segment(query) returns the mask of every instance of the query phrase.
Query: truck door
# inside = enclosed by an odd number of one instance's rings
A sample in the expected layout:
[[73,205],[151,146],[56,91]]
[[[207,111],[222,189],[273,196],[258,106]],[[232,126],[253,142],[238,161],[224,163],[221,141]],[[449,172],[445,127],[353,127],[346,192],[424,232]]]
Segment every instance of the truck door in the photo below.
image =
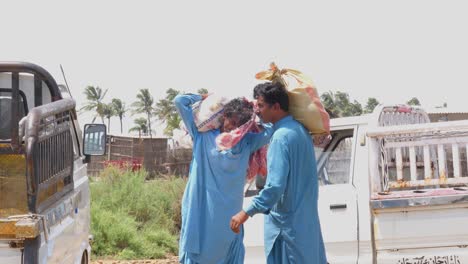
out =
[[358,214],[356,189],[353,185],[353,177],[354,157],[356,141],[355,132],[357,128],[351,127],[332,131],[333,140],[323,151],[318,151],[317,156],[320,187],[319,188],[319,213],[322,231],[328,259],[329,263],[356,263],[358,256]]

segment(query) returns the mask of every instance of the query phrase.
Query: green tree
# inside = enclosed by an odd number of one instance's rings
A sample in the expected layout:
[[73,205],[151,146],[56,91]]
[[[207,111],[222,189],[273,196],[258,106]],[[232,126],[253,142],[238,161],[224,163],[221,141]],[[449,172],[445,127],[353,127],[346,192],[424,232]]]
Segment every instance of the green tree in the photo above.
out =
[[154,104],[154,100],[148,89],[140,89],[139,93],[137,95],[137,101],[133,103],[132,104],[133,109],[134,107],[133,114],[145,114],[147,118],[147,120],[149,135],[152,136],[151,120],[155,109],[153,105]]
[[415,106],[419,106],[421,105],[419,100],[415,97],[412,98],[408,101],[407,102],[408,105]]
[[[181,119],[177,111],[173,102],[174,98],[180,93],[180,91],[170,88],[166,90],[166,98],[159,100],[156,104],[155,110],[154,112],[158,119],[165,122],[166,126],[164,130],[164,134],[168,136],[173,136],[173,130],[179,128],[179,126]],[[200,89],[199,91],[207,93],[209,92],[205,89],[204,90]]]
[[127,111],[125,104],[119,99],[114,99],[116,98],[112,99],[112,106],[115,113],[115,115],[119,117],[120,121],[121,134],[123,134],[123,123],[122,121],[124,116]]
[[359,116],[363,114],[363,111],[362,106],[358,101],[354,100],[353,103],[349,103],[349,104],[346,109],[343,116]]
[[201,88],[196,92],[199,94],[208,94],[209,93],[207,89],[205,88]]
[[340,116],[340,113],[336,106],[334,102],[334,96],[333,92],[329,91],[330,92],[323,93],[321,96],[321,100],[325,109],[326,109],[331,118],[336,118]]
[[372,113],[377,105],[379,105],[379,101],[375,98],[373,97],[369,97],[371,98],[368,98],[366,105],[364,109],[364,113]]
[[82,111],[89,111],[94,112],[96,113],[93,118],[92,122],[93,124],[98,116],[100,117],[103,124],[104,124],[103,102],[102,102],[108,90],[107,89],[103,91],[100,87],[91,86],[87,86],[84,91],[84,93],[86,96],[87,101],[84,106],[79,110]]
[[129,132],[133,132],[138,131],[139,133],[140,138],[141,136],[142,135],[146,135],[148,134],[148,130],[147,119],[143,117],[138,117],[140,118],[136,118],[134,121],[135,126],[129,129]]
[[111,117],[115,115],[115,112],[113,108],[112,104],[102,104],[103,114],[106,119],[107,117],[108,123],[108,134],[110,131],[110,121]]
[[334,95],[334,102],[339,110],[340,111],[340,115],[341,117],[345,117],[348,116],[347,114],[350,103],[349,94],[344,92],[337,91]]
[[330,91],[321,95],[322,104],[323,103],[325,108],[332,118],[340,117],[357,116],[362,115],[363,111],[361,104],[355,100],[351,102],[348,93],[338,91],[334,93]]

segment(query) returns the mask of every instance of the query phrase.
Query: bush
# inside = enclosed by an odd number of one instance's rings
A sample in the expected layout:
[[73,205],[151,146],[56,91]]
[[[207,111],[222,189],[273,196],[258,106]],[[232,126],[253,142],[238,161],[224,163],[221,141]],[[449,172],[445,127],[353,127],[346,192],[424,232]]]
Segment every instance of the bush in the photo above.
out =
[[109,167],[102,172],[99,178],[91,182],[91,229],[94,236],[93,253],[98,256],[115,257],[122,259],[162,258],[169,253],[177,254],[178,246],[177,241],[180,225],[180,204],[186,181],[180,178],[158,179],[150,181],[145,181],[147,173],[142,170],[133,172],[129,170],[124,170],[114,167]]

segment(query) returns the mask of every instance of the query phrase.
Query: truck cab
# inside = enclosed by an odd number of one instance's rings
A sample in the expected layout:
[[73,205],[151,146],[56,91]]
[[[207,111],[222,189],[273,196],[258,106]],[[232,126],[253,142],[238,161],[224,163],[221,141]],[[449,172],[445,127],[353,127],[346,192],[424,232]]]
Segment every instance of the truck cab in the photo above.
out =
[[[0,263],[90,263],[90,196],[82,134],[78,124],[74,101],[63,86],[59,86],[49,72],[35,64],[20,62],[0,62]],[[105,138],[105,128],[91,134]],[[97,145],[104,149],[102,142],[95,141]]]
[[[430,123],[428,116],[421,108],[405,106],[380,106],[372,114],[356,117],[331,119],[331,130],[332,140],[322,149],[316,148],[316,158],[319,181],[319,203],[318,207],[324,242],[329,263],[468,263],[468,228],[465,224],[468,220],[468,164],[467,160],[468,138],[468,121],[458,121],[438,123]],[[266,263],[263,251],[263,217],[255,216],[245,223],[246,263]],[[256,188],[253,183],[248,189],[244,204],[250,203]]]

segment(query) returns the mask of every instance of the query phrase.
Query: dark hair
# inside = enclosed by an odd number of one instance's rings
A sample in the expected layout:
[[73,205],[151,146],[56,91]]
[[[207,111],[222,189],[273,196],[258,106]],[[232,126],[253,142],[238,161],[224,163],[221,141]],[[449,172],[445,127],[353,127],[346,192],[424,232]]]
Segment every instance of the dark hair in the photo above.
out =
[[239,126],[242,125],[251,119],[253,114],[253,105],[244,98],[239,97],[241,98],[237,98],[233,99],[227,103],[224,107],[224,111],[223,116],[229,118],[234,117],[238,117],[239,119]]
[[258,85],[254,87],[254,97],[256,100],[260,96],[262,96],[265,102],[270,106],[276,103],[279,103],[281,110],[288,112],[289,110],[289,98],[286,90],[284,86],[279,82],[265,82]]

